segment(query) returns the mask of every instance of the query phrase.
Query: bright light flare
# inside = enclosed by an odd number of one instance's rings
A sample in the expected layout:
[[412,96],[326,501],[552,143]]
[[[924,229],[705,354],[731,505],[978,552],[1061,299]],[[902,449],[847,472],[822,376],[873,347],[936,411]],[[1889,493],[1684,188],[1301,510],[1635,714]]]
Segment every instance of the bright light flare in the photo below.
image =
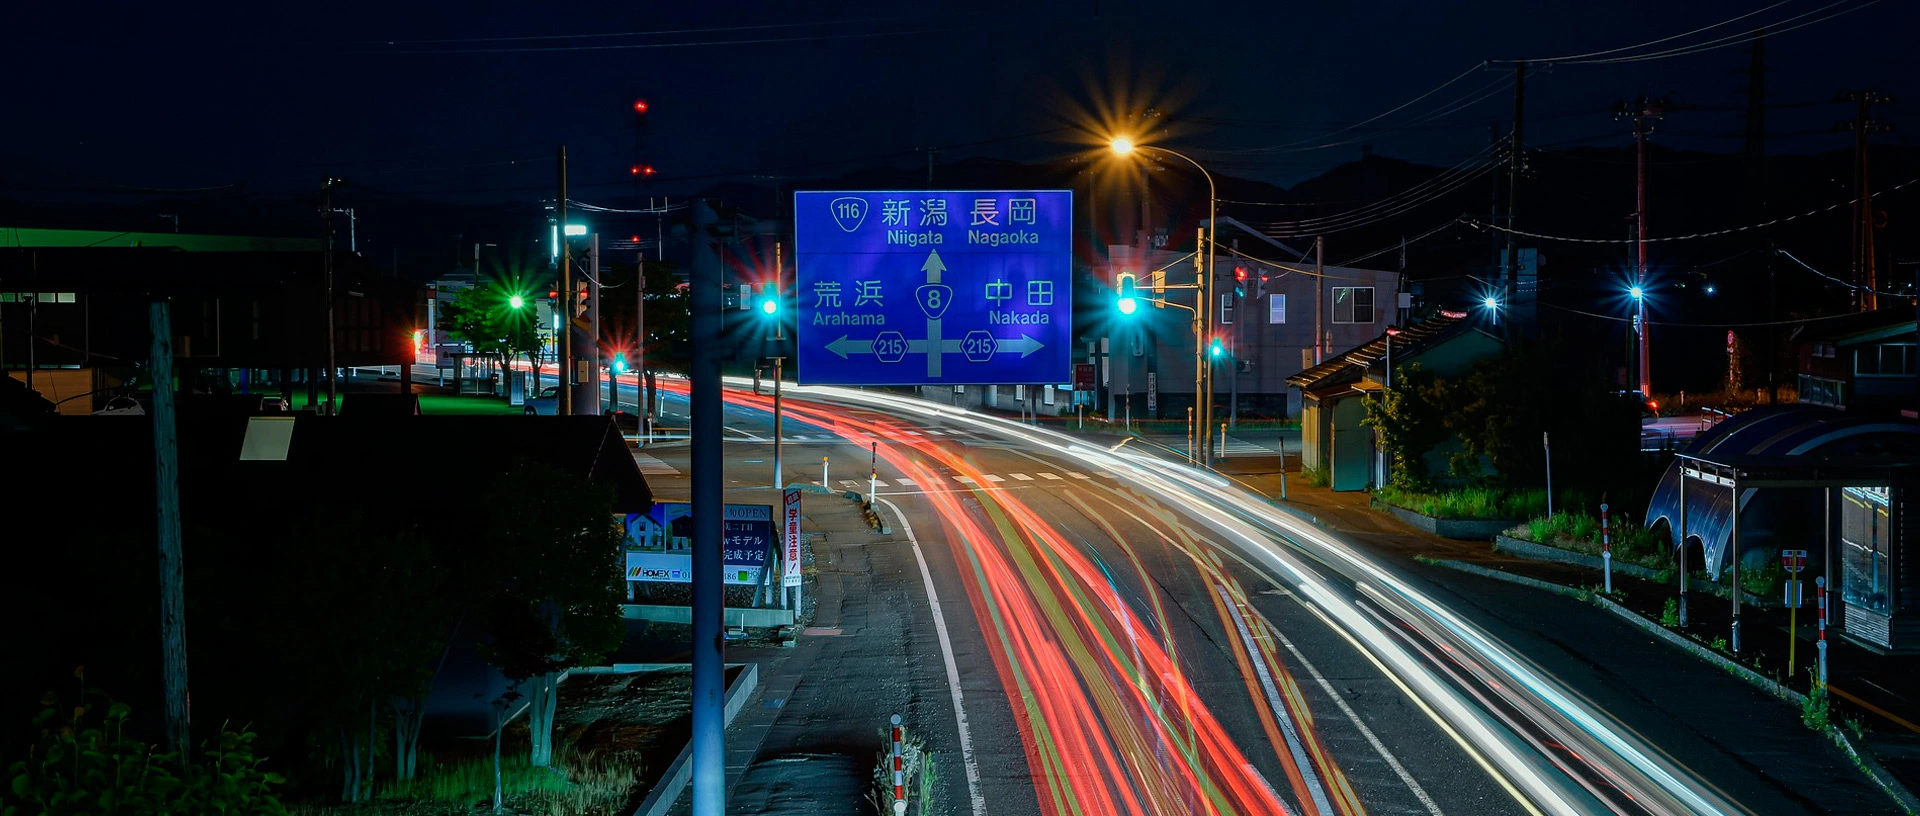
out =
[[1133,315],[1137,310],[1138,307],[1136,298],[1122,298],[1118,300],[1117,307],[1120,313],[1124,315]]
[[509,297],[508,301],[508,305],[515,310],[523,308],[525,304],[524,298],[518,294],[514,294]]
[[1490,295],[1483,298],[1483,305],[1489,309],[1498,309],[1499,303],[1496,297]]
[[1644,289],[1638,285],[1629,286],[1628,293],[1633,300],[1641,300],[1644,296]]
[[1116,155],[1123,156],[1129,155],[1135,151],[1136,146],[1133,140],[1127,137],[1122,136],[1111,139],[1109,143],[1109,147]]

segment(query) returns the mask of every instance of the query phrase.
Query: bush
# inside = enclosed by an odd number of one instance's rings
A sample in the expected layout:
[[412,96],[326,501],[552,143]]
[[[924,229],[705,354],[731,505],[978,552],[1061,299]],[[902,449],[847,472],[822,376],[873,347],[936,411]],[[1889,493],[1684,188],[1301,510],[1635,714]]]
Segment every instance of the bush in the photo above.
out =
[[1809,729],[1823,733],[1830,727],[1830,710],[1825,687],[1816,682],[1803,701],[1802,716],[1803,724]]
[[1478,520],[1493,520],[1528,517],[1544,511],[1545,492],[1537,490],[1516,491],[1491,488],[1464,488],[1434,493],[1411,491],[1389,486],[1376,491],[1375,496],[1386,503],[1436,518]]
[[1308,485],[1315,487],[1327,487],[1330,483],[1330,478],[1328,470],[1309,465],[1302,465],[1301,472]]
[[227,816],[285,816],[286,812],[272,788],[285,782],[279,775],[260,771],[261,759],[253,756],[254,733],[223,731],[217,742],[204,743],[197,757],[181,768],[174,753],[155,753],[149,745],[126,735],[131,708],[98,692],[82,692],[82,704],[68,708],[53,692],[42,697],[43,708],[33,721],[40,734],[27,759],[13,762],[7,771],[11,782],[0,802],[0,813],[9,816],[61,816],[105,812],[135,816],[150,814],[217,813]]
[[[1555,513],[1551,518],[1536,517],[1509,532],[1510,537],[1595,555],[1603,552],[1602,532],[1598,519],[1583,513]],[[1668,558],[1665,542],[1659,533],[1620,519],[1611,525],[1612,546],[1616,560],[1656,569],[1664,567]]]

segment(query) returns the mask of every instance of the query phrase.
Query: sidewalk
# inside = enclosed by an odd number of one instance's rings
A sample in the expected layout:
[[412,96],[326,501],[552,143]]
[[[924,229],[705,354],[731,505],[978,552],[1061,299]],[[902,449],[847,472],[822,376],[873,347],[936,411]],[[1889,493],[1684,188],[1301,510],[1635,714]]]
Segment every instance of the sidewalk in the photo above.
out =
[[[1490,542],[1452,540],[1416,530],[1390,514],[1373,509],[1369,492],[1339,492],[1307,486],[1297,472],[1298,456],[1291,456],[1285,505],[1413,572],[1423,572],[1440,584],[1463,580],[1434,570],[1420,561],[1452,561],[1577,589],[1598,590],[1605,578],[1599,570],[1576,565],[1519,558],[1494,551]],[[1854,736],[1849,719],[1864,727],[1865,741],[1889,773],[1911,790],[1920,789],[1920,703],[1913,698],[1920,673],[1920,658],[1879,656],[1829,633],[1829,687],[1833,697],[1832,721]],[[1743,651],[1736,656],[1722,646],[1716,652],[1800,693],[1808,692],[1816,659],[1817,614],[1811,596],[1797,618],[1799,640],[1793,651],[1794,672],[1788,676],[1788,611],[1781,609],[1742,608]],[[1677,660],[1665,661],[1664,681],[1703,697],[1752,688],[1726,671],[1696,658],[1680,656],[1671,645],[1663,647]],[[1689,600],[1689,626],[1679,632],[1709,649],[1731,636],[1731,601],[1695,589]],[[1659,584],[1615,573],[1613,601],[1653,623],[1660,622],[1667,600],[1677,598],[1677,584]],[[1272,456],[1228,459],[1221,472],[1276,501],[1280,493],[1280,458]],[[1804,732],[1808,749],[1831,746],[1811,732]],[[1796,718],[1799,713],[1789,702],[1774,700],[1770,704]],[[1611,646],[1590,644],[1595,654],[1612,652]],[[1588,607],[1593,617],[1613,617],[1601,609]],[[1737,735],[1730,735],[1729,745],[1741,745]]]

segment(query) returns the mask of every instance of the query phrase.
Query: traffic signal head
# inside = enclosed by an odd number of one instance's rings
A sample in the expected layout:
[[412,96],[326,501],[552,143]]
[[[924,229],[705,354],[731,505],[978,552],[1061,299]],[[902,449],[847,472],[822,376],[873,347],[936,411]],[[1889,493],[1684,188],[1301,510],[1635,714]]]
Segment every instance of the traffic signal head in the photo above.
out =
[[622,351],[616,351],[612,357],[611,366],[612,371],[616,374],[621,374],[627,371],[626,353]]
[[1209,353],[1211,357],[1218,359],[1223,357],[1225,353],[1224,345],[1221,339],[1216,337],[1211,342]]
[[524,297],[517,293],[512,295],[508,299],[508,304],[510,308],[518,310],[524,307],[525,303]]
[[1244,282],[1249,275],[1245,267],[1235,267],[1234,273],[1236,281]]
[[771,317],[778,314],[780,305],[777,294],[770,286],[761,300],[760,309],[764,315]]
[[1138,305],[1137,301],[1135,277],[1129,273],[1121,274],[1118,280],[1116,307],[1122,315],[1131,315],[1136,312]]

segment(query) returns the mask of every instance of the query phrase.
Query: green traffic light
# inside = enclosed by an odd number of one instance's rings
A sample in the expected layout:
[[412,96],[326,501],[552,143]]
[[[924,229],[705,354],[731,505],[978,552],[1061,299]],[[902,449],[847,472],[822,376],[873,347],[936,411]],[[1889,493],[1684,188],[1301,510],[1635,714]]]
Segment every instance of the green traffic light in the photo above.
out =
[[1118,295],[1116,306],[1121,315],[1133,315],[1137,310],[1136,285],[1134,276],[1130,274],[1124,274],[1119,277],[1118,284]]
[[611,365],[614,373],[618,374],[625,373],[627,369],[627,364],[624,352],[617,352],[613,357]]
[[1218,339],[1213,339],[1211,346],[1210,353],[1212,357],[1218,358],[1224,356],[1224,348],[1222,342]]
[[525,304],[524,298],[520,294],[515,294],[510,296],[508,303],[510,307],[517,310],[523,308]]
[[770,316],[777,314],[780,305],[776,299],[770,297],[763,300],[760,307],[763,314]]

